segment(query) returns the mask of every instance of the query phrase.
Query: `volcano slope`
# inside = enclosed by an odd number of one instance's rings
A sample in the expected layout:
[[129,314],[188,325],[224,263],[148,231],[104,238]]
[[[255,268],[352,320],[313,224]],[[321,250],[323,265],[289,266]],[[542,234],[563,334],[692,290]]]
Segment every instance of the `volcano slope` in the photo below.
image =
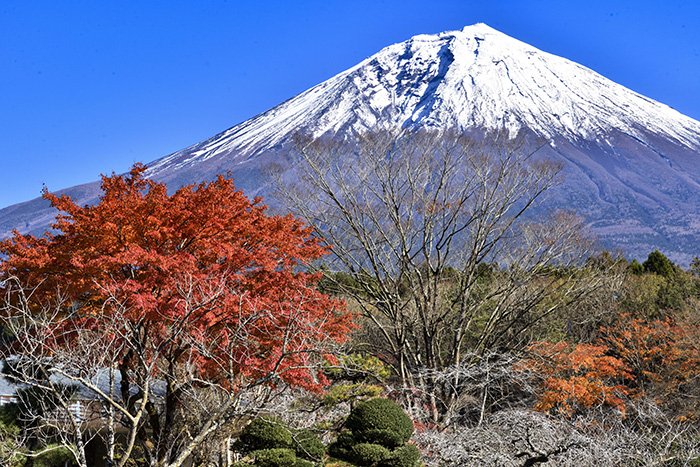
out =
[[[430,35],[420,35],[385,48],[355,66],[261,114],[197,144],[149,163],[147,175],[173,188],[214,178],[218,174],[229,174],[249,196],[261,195],[277,209],[285,207],[275,196],[275,180],[292,180],[298,159],[294,150],[295,135],[360,141],[367,132],[407,130],[459,132],[480,136],[485,143],[492,132],[520,135],[537,146],[539,156],[562,163],[563,183],[549,193],[542,208],[572,210],[583,216],[604,247],[622,251],[629,257],[642,257],[656,247],[683,264],[699,253],[700,227],[700,122],[609,80],[584,66],[542,51],[479,23],[460,30]],[[0,236],[8,236],[12,229],[37,233],[46,230],[55,214],[46,201],[36,199],[0,210]],[[81,203],[95,202],[100,187],[97,182],[61,190]]]

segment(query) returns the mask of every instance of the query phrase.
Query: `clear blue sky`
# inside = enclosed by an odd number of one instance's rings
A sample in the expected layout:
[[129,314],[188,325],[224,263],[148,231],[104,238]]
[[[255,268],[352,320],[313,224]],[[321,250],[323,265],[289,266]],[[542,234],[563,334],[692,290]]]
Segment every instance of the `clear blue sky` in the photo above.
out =
[[421,33],[433,33],[482,22],[544,50],[577,61],[634,90],[665,103],[700,120],[700,1],[508,1],[484,0],[262,1],[218,1],[0,0],[0,154],[0,207],[37,196],[43,183],[54,190],[96,179],[99,173],[121,172],[137,161],[147,162],[199,141],[267,109],[353,65],[387,45]]

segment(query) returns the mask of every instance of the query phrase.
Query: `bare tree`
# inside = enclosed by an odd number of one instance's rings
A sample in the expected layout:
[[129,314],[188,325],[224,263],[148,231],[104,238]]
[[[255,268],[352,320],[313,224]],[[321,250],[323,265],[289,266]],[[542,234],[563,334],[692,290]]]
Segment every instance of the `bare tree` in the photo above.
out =
[[[59,298],[52,303],[40,303],[13,278],[8,278],[2,287],[6,295],[0,306],[0,324],[12,338],[0,351],[0,359],[12,361],[11,379],[22,387],[41,391],[44,395],[40,406],[24,404],[23,418],[32,421],[30,437],[54,439],[57,445],[70,450],[79,466],[86,466],[86,443],[99,435],[108,449],[108,465],[125,466],[137,458],[145,459],[145,465],[174,467],[183,465],[233,424],[255,415],[266,407],[284,387],[284,373],[310,369],[321,362],[308,354],[331,352],[334,340],[320,336],[311,348],[307,345],[315,338],[306,334],[309,316],[302,311],[291,310],[281,319],[275,319],[277,310],[266,308],[250,313],[251,304],[246,302],[246,312],[225,335],[211,334],[207,340],[190,331],[198,319],[197,310],[215,305],[227,283],[222,277],[202,282],[183,277],[179,288],[180,298],[190,312],[176,318],[164,315],[160,323],[167,331],[167,340],[159,342],[149,340],[128,305],[106,291],[104,305],[109,311],[99,315],[100,325],[86,325],[86,321],[97,317],[85,315],[79,304],[68,303]],[[259,372],[240,372],[240,362],[260,352],[250,337],[252,332],[286,336],[282,347]],[[281,364],[299,353],[304,353],[305,367]],[[75,400],[82,400],[92,405],[87,411],[75,411]],[[202,371],[201,359],[208,361],[207,372]],[[240,296],[242,307],[247,297]]]
[[[82,324],[91,317],[82,315],[78,307],[67,302],[60,292],[53,301],[42,303],[33,300],[33,290],[27,290],[14,278],[7,278],[2,286],[6,296],[0,305],[0,324],[12,340],[0,348],[0,359],[10,363],[8,377],[20,387],[19,396],[31,397],[31,401],[19,401],[20,413],[29,436],[36,439],[55,440],[56,446],[70,450],[78,465],[86,466],[86,444],[93,438],[104,435],[111,465],[122,466],[130,459],[154,381],[154,362],[142,358],[139,363],[139,398],[135,393],[125,398],[116,388],[118,362],[129,344],[128,321],[119,311],[101,316],[100,333]],[[125,443],[116,443],[116,429],[126,429]],[[27,455],[34,456],[41,454],[40,450]]]
[[519,466],[550,465],[590,467],[605,465],[692,466],[700,456],[698,427],[688,423],[683,423],[670,419],[646,400],[642,405],[648,406],[628,420],[608,414],[594,413],[571,420],[559,419],[527,409],[513,409],[503,410],[488,416],[482,425],[474,427],[459,427],[443,431],[427,430],[415,435],[415,440],[425,454],[425,461],[430,465],[459,466]]
[[[469,354],[462,365],[449,367],[439,370],[424,369],[424,379],[432,380],[437,385],[449,388],[446,393],[449,397],[457,393],[457,398],[449,403],[440,401],[446,409],[442,421],[443,425],[481,426],[489,415],[496,411],[524,407],[533,402],[532,396],[534,392],[532,375],[520,364],[521,358],[514,354],[490,351],[480,354]],[[426,414],[414,413],[412,418],[424,420]],[[420,406],[412,409],[420,411]]]
[[539,157],[537,146],[530,150],[525,138],[513,140],[495,134],[478,141],[451,132],[365,134],[355,143],[299,139],[296,146],[299,154],[298,183],[285,193],[299,215],[306,219],[326,240],[334,256],[327,279],[338,292],[350,298],[367,319],[377,353],[393,366],[403,385],[429,393],[435,422],[456,400],[460,391],[460,374],[446,387],[423,371],[465,366],[491,351],[518,348],[533,326],[599,286],[599,273],[581,266],[592,248],[580,218],[560,211],[537,223],[527,216],[560,178],[560,167]]

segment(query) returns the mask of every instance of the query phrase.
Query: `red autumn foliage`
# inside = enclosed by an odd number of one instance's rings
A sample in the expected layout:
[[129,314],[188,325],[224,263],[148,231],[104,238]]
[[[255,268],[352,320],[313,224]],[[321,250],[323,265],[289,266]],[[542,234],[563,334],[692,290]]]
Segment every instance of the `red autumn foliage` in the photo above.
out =
[[697,344],[700,331],[697,325],[677,322],[670,318],[659,320],[647,321],[624,314],[619,316],[614,325],[599,328],[601,336],[595,344],[570,344],[566,342],[538,342],[530,346],[531,355],[524,363],[525,368],[537,372],[542,376],[541,393],[535,408],[542,411],[554,411],[569,416],[577,412],[597,406],[610,406],[625,414],[625,400],[632,396],[652,395],[662,405],[672,402],[673,397],[683,393],[682,386],[694,384],[700,376],[700,352]]
[[610,348],[611,352],[626,363],[634,374],[636,382],[645,390],[654,390],[661,398],[679,392],[679,387],[700,377],[700,349],[698,345],[700,330],[698,326],[669,318],[647,321],[622,314],[613,327],[601,327],[601,341]]
[[[70,198],[45,192],[43,197],[61,212],[54,226],[57,233],[38,238],[16,233],[11,239],[0,242],[0,253],[5,258],[0,265],[0,278],[13,276],[26,286],[36,288],[32,297],[37,303],[63,292],[80,311],[80,321],[71,324],[99,329],[102,316],[119,303],[127,319],[142,331],[145,346],[158,349],[171,365],[184,357],[196,362],[202,377],[216,379],[224,358],[230,371],[244,379],[264,378],[273,374],[291,384],[317,390],[326,382],[321,373],[311,369],[318,343],[345,341],[353,324],[343,303],[317,291],[318,276],[304,271],[303,266],[323,256],[326,250],[308,227],[291,216],[269,215],[259,199],[250,201],[223,176],[210,183],[184,187],[169,195],[165,185],[144,179],[145,166],[136,164],[126,176],[103,176],[101,200],[93,206],[77,206]],[[191,342],[205,342],[209,351],[198,355]]]
[[608,406],[625,413],[625,398],[632,391],[623,383],[633,377],[627,365],[619,359],[608,355],[609,350],[606,346],[585,344],[572,345],[565,342],[537,342],[530,346],[531,357],[526,361],[526,366],[529,370],[537,372],[542,378],[542,392],[535,406],[536,410],[548,412],[553,411],[566,416],[571,416],[581,411],[595,407]]

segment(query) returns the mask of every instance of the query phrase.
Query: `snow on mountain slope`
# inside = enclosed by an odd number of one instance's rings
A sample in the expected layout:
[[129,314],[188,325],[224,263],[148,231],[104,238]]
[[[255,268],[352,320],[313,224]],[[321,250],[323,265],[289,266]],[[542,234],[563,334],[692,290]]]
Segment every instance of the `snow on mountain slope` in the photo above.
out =
[[[384,49],[355,66],[265,112],[211,138],[149,164],[148,175],[173,187],[212,178],[219,173],[229,173],[249,195],[272,196],[270,169],[283,172],[292,168],[295,162],[289,148],[294,134],[348,138],[385,128],[440,129],[453,128],[473,132],[506,130],[513,136],[521,130],[548,143],[542,152],[565,165],[566,183],[549,197],[548,207],[573,209],[583,214],[608,247],[621,248],[631,256],[644,256],[651,248],[660,247],[682,262],[700,253],[700,147],[700,123],[668,107],[617,84],[579,64],[539,50],[480,23],[457,31],[417,36]],[[36,200],[0,210],[0,236],[17,227],[27,232],[44,230],[53,212]],[[91,184],[66,190],[82,203],[96,200],[97,185]]]
[[700,148],[700,123],[681,114],[667,106],[640,95],[576,63],[539,50],[482,24],[477,24],[460,30],[432,35],[418,35],[407,41],[389,46],[355,66],[264,113],[203,142],[155,162],[151,167],[151,174],[179,169],[219,155],[236,153],[238,163],[248,154],[275,147],[295,132],[319,135],[349,131],[360,132],[385,127],[435,127],[456,126],[461,128],[508,129],[515,135],[523,126],[548,139],[561,138],[605,141],[606,134],[615,129],[644,140],[646,131],[661,134],[679,144],[691,148]]

